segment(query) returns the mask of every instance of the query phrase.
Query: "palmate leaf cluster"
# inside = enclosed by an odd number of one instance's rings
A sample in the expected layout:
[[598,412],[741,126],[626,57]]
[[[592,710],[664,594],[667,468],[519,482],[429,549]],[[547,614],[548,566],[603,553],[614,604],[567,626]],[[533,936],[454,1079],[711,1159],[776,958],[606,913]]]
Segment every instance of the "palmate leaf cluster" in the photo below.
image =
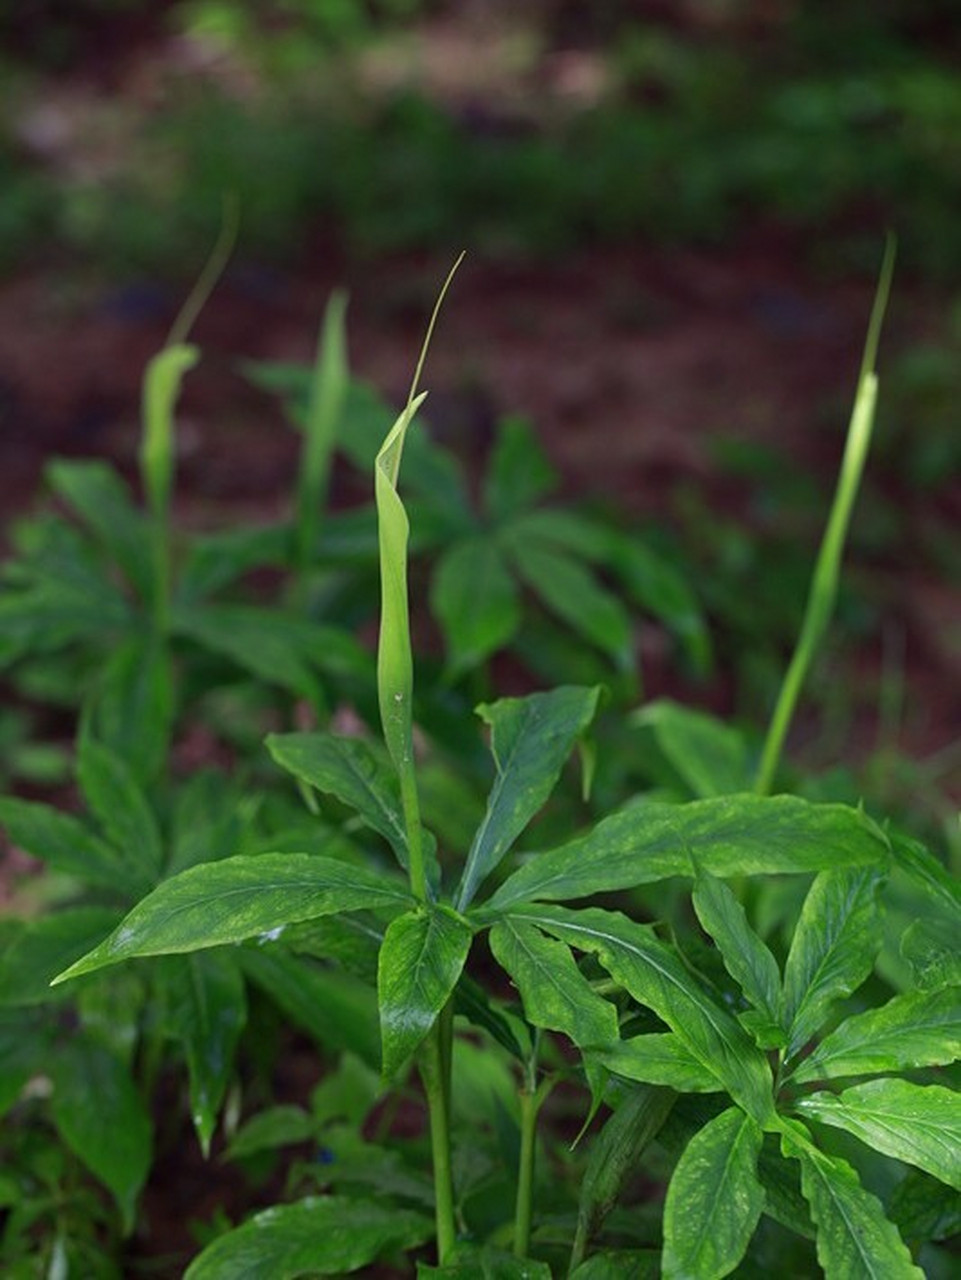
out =
[[[75,765],[80,813],[13,796],[0,800],[0,818],[11,841],[44,861],[51,907],[0,924],[0,1106],[16,1153],[0,1256],[63,1262],[68,1274],[117,1274],[77,1226],[77,1208],[51,1207],[36,1168],[58,1188],[82,1165],[116,1204],[115,1251],[134,1227],[156,1147],[168,1138],[151,1105],[161,1069],[184,1079],[191,1122],[205,1153],[216,1144],[253,1178],[259,1161],[287,1151],[285,1200],[207,1238],[187,1269],[188,1280],[343,1273],[412,1254],[424,1276],[716,1277],[754,1273],[787,1256],[793,1274],[835,1277],[941,1275],[939,1246],[961,1221],[961,1107],[951,1068],[961,1054],[960,889],[921,845],[857,808],[753,791],[753,746],[733,728],[669,702],[650,703],[630,719],[660,754],[659,787],[632,786],[591,809],[593,761],[607,751],[603,689],[592,681],[466,706],[466,683],[507,642],[529,655],[553,613],[559,654],[584,641],[619,696],[631,690],[630,618],[615,581],[704,657],[697,611],[668,569],[603,522],[539,505],[548,488],[531,436],[515,423],[501,433],[475,514],[453,456],[421,440],[416,395],[388,433],[379,408],[346,377],[339,302],[329,312],[308,408],[295,516],[283,526],[179,542],[171,537],[169,457],[144,450],[145,512],[101,464],[58,465],[50,478],[73,517],[30,524],[8,573],[3,655],[26,690],[51,679],[43,652],[70,661],[83,702]],[[237,1124],[239,1068],[277,1017],[309,1033],[326,1066],[307,1106],[269,1102]],[[233,714],[270,709],[275,727],[258,758],[234,735],[234,770],[182,771],[171,748],[205,709],[209,684],[247,690]],[[343,445],[376,471],[376,514],[324,512],[335,432],[354,399],[358,428]],[[379,563],[382,594],[378,661],[315,610],[355,595]],[[447,644],[441,669],[413,660],[407,556],[432,565],[426,592]],[[270,608],[237,598],[245,573],[267,563],[287,571],[291,585]],[[431,1141],[396,1139],[390,1109],[427,1098]],[[174,380],[152,435],[170,440]],[[639,1178],[664,1187],[663,1208],[636,1193]],[[575,751],[583,762],[580,794],[565,775]],[[354,717],[347,733],[328,713],[348,701]],[[434,690],[414,684],[424,665],[442,678]],[[573,1153],[555,1132],[586,1130]],[[293,727],[306,706],[324,729]],[[402,501],[397,483],[410,473],[413,500]]]

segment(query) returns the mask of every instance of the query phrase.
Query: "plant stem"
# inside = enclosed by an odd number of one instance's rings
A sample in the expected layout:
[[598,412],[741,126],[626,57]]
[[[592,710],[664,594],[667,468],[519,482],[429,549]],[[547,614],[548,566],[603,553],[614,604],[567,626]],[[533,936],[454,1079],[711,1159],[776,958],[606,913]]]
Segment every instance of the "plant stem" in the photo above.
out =
[[783,747],[808,670],[830,621],[837,594],[841,558],[851,515],[870,441],[877,395],[877,379],[874,368],[880,326],[887,300],[894,258],[893,240],[888,239],[870,320],[856,398],[848,430],[844,455],[833,502],[815,566],[799,638],[780,690],[763,749],[755,786],[757,794],[766,795],[772,790]]
[[528,1083],[520,1092],[520,1122],[521,1142],[519,1162],[513,1252],[517,1258],[526,1258],[529,1251],[532,1222],[535,1143],[538,1106],[536,1096]]
[[450,1128],[450,1076],[452,1037],[453,1004],[448,1002],[425,1041],[420,1060],[420,1069],[428,1104],[434,1181],[438,1263],[444,1266],[456,1242],[456,1230],[451,1159]]
[[419,801],[411,746],[411,752],[405,762],[399,767],[398,772],[408,848],[409,865],[408,870],[411,889],[415,896],[423,902],[429,897],[423,848],[423,834],[421,825]]

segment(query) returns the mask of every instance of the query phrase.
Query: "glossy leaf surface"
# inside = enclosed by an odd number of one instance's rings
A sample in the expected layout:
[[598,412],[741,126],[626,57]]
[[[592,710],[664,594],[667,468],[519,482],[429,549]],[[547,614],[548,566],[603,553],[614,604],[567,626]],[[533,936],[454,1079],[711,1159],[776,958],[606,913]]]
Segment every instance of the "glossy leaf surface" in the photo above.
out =
[[268,1277],[272,1280],[290,1280],[307,1275],[351,1272],[375,1261],[385,1250],[413,1248],[427,1241],[433,1233],[433,1221],[419,1213],[340,1196],[323,1196],[267,1209],[237,1228],[215,1239],[189,1266],[183,1280],[237,1280],[241,1277]]
[[677,875],[693,876],[693,862],[710,874],[723,877],[766,873],[807,872],[830,866],[886,863],[888,842],[876,826],[857,811],[840,805],[815,805],[792,796],[761,797],[746,794],[674,805],[645,800],[632,802],[596,825],[589,833],[553,850],[535,855],[495,892],[490,905],[502,908],[513,902],[532,900],[568,900],[632,887]]
[[383,1076],[392,1080],[427,1035],[450,996],[463,969],[472,942],[472,930],[462,919],[447,907],[425,907],[400,915],[388,926],[380,952],[378,970],[378,990],[383,1056]]
[[870,973],[882,940],[877,895],[881,879],[876,869],[852,868],[822,872],[815,880],[805,900],[785,966],[781,1018],[789,1036],[788,1054],[796,1053],[820,1025],[832,1002],[855,991]]
[[876,1074],[951,1063],[961,1057],[961,988],[950,987],[931,991],[906,992],[893,998],[881,1007],[851,1016],[842,1023],[796,1066],[790,1078],[797,1083],[848,1076]]
[[674,1032],[645,1034],[621,1041],[597,1056],[608,1070],[625,1078],[656,1085],[666,1086],[680,1092],[718,1092],[721,1086],[717,1076],[706,1068]]
[[879,1079],[844,1090],[841,1094],[817,1093],[797,1100],[795,1109],[804,1116],[852,1133],[873,1149],[920,1168],[961,1191],[961,1094],[938,1085],[921,1086],[900,1079]]
[[408,904],[411,896],[389,876],[322,856],[299,854],[266,854],[253,856],[243,855],[193,867],[162,883],[133,909],[117,929],[102,944],[58,977],[58,981],[136,956],[186,952],[238,941],[283,928],[286,924],[365,907]]
[[763,1132],[756,1123],[739,1108],[729,1108],[704,1126],[688,1144],[672,1175],[665,1200],[663,1270],[665,1280],[696,1277],[700,1280],[719,1280],[733,1271],[743,1257],[755,1229],[766,1198],[756,1173]]
[[774,1023],[777,1019],[780,990],[780,973],[776,961],[770,951],[748,923],[744,909],[732,890],[721,880],[703,873],[696,878],[693,893],[693,904],[701,925],[716,943],[725,967],[754,1007]]
[[461,911],[472,899],[480,883],[495,868],[549,796],[577,738],[585,731],[596,711],[600,689],[569,686],[520,698],[511,698],[478,707],[479,714],[491,727],[491,748],[497,770],[484,817],[471,846],[459,889],[458,904]]

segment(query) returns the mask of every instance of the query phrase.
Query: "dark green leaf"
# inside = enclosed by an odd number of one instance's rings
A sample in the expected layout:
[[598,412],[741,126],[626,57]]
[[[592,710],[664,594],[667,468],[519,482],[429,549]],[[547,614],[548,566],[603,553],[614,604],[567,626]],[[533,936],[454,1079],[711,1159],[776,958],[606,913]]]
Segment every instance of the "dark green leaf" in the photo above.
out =
[[675,1033],[646,1033],[620,1042],[599,1055],[599,1059],[608,1070],[622,1077],[655,1085],[666,1086],[679,1092],[718,1092],[722,1087],[716,1075],[707,1069]]
[[629,1091],[592,1141],[590,1154],[580,1187],[574,1256],[581,1256],[615,1205],[625,1179],[636,1171],[646,1148],[659,1132],[675,1101],[673,1090],[641,1086]]
[[688,1144],[675,1169],[668,1188],[664,1211],[663,1276],[667,1280],[697,1276],[698,1280],[718,1280],[732,1272],[744,1256],[766,1199],[757,1175],[757,1162],[763,1135],[758,1125],[739,1108],[730,1108],[708,1123]]
[[785,1154],[800,1160],[802,1189],[816,1227],[817,1255],[827,1280],[924,1280],[923,1272],[915,1265],[895,1226],[886,1217],[879,1201],[861,1187],[854,1169],[844,1161],[821,1152],[811,1143],[802,1127],[791,1125],[782,1136]]
[[605,1250],[582,1262],[571,1274],[570,1280],[658,1280],[661,1274],[659,1253],[654,1250]]
[[785,966],[781,1020],[789,1035],[788,1055],[794,1055],[819,1027],[833,1002],[857,989],[870,973],[882,940],[877,894],[882,879],[877,869],[856,867],[822,872],[815,880],[805,900]]
[[513,539],[510,549],[511,557],[520,575],[549,611],[566,623],[585,639],[611,657],[623,669],[630,669],[632,662],[632,626],[629,614],[616,596],[601,584],[594,574],[581,563],[567,555],[529,541]]
[[357,811],[368,825],[388,840],[405,869],[408,864],[407,837],[396,774],[380,760],[372,748],[363,740],[324,733],[269,734],[266,743],[273,758],[296,777],[326,794],[331,794]]
[[354,1271],[375,1261],[384,1251],[413,1248],[432,1238],[433,1222],[422,1214],[340,1196],[323,1196],[267,1209],[237,1228],[214,1240],[189,1266],[183,1280],[238,1280],[242,1277],[268,1277],[272,1280],[290,1280],[310,1274],[328,1274]]
[[243,979],[234,956],[216,951],[199,954],[167,957],[163,973],[164,994],[168,1004],[166,1033],[183,1044],[189,1073],[191,1117],[205,1156],[209,1155],[210,1144],[220,1108],[233,1072],[234,1055],[237,1043],[246,1021],[246,1000]]
[[573,744],[588,726],[597,709],[599,689],[568,686],[548,692],[481,705],[477,711],[491,727],[491,747],[497,771],[484,818],[470,849],[458,893],[458,908],[463,911],[486,876],[496,867],[549,796]]
[[954,920],[961,918],[961,882],[954,876],[918,842],[898,831],[892,834],[891,844],[895,866],[909,878],[913,885],[921,889],[934,905]]
[[539,929],[508,918],[495,925],[490,934],[490,946],[495,958],[511,977],[519,990],[527,1019],[536,1026],[563,1033],[582,1049],[601,1048],[617,1041],[618,1035],[618,1020],[615,1006],[596,992],[578,968],[567,944],[543,936]]
[[667,700],[647,704],[635,717],[635,722],[652,730],[658,746],[672,766],[690,789],[695,798],[710,798],[749,790],[751,783],[746,746],[740,733],[729,725],[705,713]]
[[591,831],[559,848],[533,856],[499,888],[490,901],[491,908],[502,909],[514,902],[536,899],[558,901],[624,889],[678,875],[692,876],[695,864],[716,877],[813,871],[829,866],[885,864],[888,856],[887,840],[877,827],[858,811],[839,805],[815,805],[795,797],[739,795],[675,805],[639,799],[599,822]]
[[98,887],[122,892],[128,888],[135,892],[140,879],[139,875],[133,877],[115,850],[88,829],[78,818],[40,803],[12,798],[0,798],[0,820],[11,842],[44,862],[50,870],[61,872]]
[[894,997],[883,1006],[849,1017],[796,1066],[790,1077],[796,1083],[849,1076],[882,1073],[950,1063],[961,1058],[961,988],[949,987],[932,991],[912,991]]
[[55,976],[98,943],[117,923],[121,913],[116,909],[89,906],[70,908],[29,921],[17,922],[18,929],[12,940],[0,953],[0,1005],[25,1006],[44,1003],[60,997],[61,993],[52,991],[49,984]]
[[49,1063],[54,1086],[52,1106],[54,1120],[64,1141],[97,1178],[107,1186],[120,1207],[125,1231],[129,1233],[133,1228],[136,1203],[150,1167],[152,1138],[151,1123],[143,1102],[125,1066],[112,1054],[96,1043],[75,1040],[59,1047]]
[[136,782],[142,787],[154,780],[161,770],[168,753],[175,708],[173,676],[169,650],[152,637],[137,634],[116,647],[103,671],[92,712],[92,726],[95,737],[124,761]]
[[376,998],[374,987],[337,968],[324,967],[304,958],[288,954],[282,946],[271,946],[244,948],[240,956],[241,967],[251,980],[273,1000],[288,1019],[306,1032],[325,1050],[349,1050],[371,1067],[379,1067],[380,1051]]
[[520,1019],[507,1013],[491,1001],[483,987],[466,974],[462,975],[455,992],[455,1012],[486,1031],[513,1056],[524,1062],[530,1057],[531,1048],[527,1031]]
[[279,568],[288,560],[291,537],[290,527],[284,524],[244,526],[196,536],[192,539],[179,572],[176,588],[176,599],[179,605],[190,606],[236,581],[255,569],[266,567]]
[[485,511],[494,524],[500,524],[528,509],[556,486],[557,476],[529,424],[521,418],[508,417],[499,421],[497,438],[490,459],[484,485],[483,499]]
[[323,856],[270,853],[252,856],[242,855],[193,867],[166,881],[139,903],[105,942],[58,977],[58,981],[136,956],[187,952],[280,931],[285,925],[334,913],[384,905],[407,906],[412,899],[403,887],[388,876]]
[[780,988],[780,975],[776,960],[748,923],[744,910],[736,896],[724,882],[702,872],[696,878],[693,894],[693,904],[701,925],[716,943],[725,967],[741,988],[746,998],[771,1022],[777,1022]]
[[530,906],[513,908],[510,920],[533,925],[574,947],[596,955],[602,966],[641,1004],[653,1010],[675,1032],[695,1058],[717,1079],[720,1088],[725,1089],[765,1128],[770,1124],[773,1113],[771,1073],[765,1056],[756,1049],[736,1020],[701,989],[673,950],[658,940],[650,928],[637,924],[619,913],[593,909],[572,911],[559,907]]
[[912,1244],[930,1241],[946,1240],[961,1233],[961,1194],[926,1174],[912,1170],[896,1187],[889,1206],[889,1215],[905,1240]]
[[546,1263],[525,1259],[518,1259],[511,1254],[488,1245],[479,1246],[466,1243],[458,1243],[443,1266],[433,1266],[418,1261],[417,1268],[417,1279],[435,1277],[439,1280],[551,1280],[551,1270]]
[[300,1107],[287,1104],[272,1107],[255,1115],[241,1127],[230,1141],[226,1154],[230,1160],[240,1159],[262,1151],[305,1142],[317,1137],[319,1126],[314,1116]]
[[46,1071],[52,1049],[49,1028],[44,1021],[21,1010],[0,1009],[0,1118],[2,1118],[18,1099],[30,1076]]
[[158,825],[145,794],[125,761],[114,751],[97,741],[87,733],[82,733],[78,744],[77,771],[80,785],[88,805],[117,849],[132,883],[136,878],[143,892],[160,877],[164,856],[163,842]]
[[926,990],[961,986],[961,952],[957,944],[961,922],[961,917],[954,917],[931,910],[908,926],[901,938],[900,949],[901,956],[909,965],[916,985]]
[[398,917],[388,926],[380,952],[378,972],[378,994],[383,1052],[383,1075],[386,1080],[393,1079],[423,1041],[452,993],[465,964],[472,940],[472,930],[456,913],[446,907],[420,907]]
[[239,782],[210,769],[202,769],[193,773],[177,790],[172,824],[171,847],[166,869],[169,876],[199,863],[217,861],[238,851],[244,826],[254,800],[245,795]]
[[451,676],[456,677],[481,664],[492,654],[507,645],[521,623],[521,609],[518,589],[496,544],[488,537],[480,536],[457,543],[442,555],[432,577],[430,594],[431,608],[442,629]]
[[878,1079],[844,1090],[840,1095],[817,1093],[800,1099],[793,1105],[801,1114],[853,1134],[873,1149],[920,1168],[961,1191],[961,1095],[939,1085],[920,1086],[900,1079]]
[[153,570],[147,525],[141,513],[133,506],[127,487],[112,467],[101,461],[56,459],[47,467],[46,476],[53,490],[74,509],[113,557],[142,600],[149,601],[152,597]]

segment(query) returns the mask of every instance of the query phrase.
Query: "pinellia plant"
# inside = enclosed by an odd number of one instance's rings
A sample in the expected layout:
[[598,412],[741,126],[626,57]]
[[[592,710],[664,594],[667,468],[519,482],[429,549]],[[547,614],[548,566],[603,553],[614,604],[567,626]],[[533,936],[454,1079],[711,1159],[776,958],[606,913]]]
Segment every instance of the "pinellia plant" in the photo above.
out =
[[[494,765],[486,810],[462,859],[442,848],[421,822],[407,582],[408,516],[397,488],[406,433],[423,398],[417,391],[423,353],[406,406],[382,444],[375,467],[382,597],[376,683],[389,766],[370,743],[329,733],[274,735],[270,752],[301,782],[339,799],[390,846],[398,871],[363,863],[332,846],[319,852],[242,854],[173,874],[138,903],[105,939],[56,978],[58,984],[126,960],[216,948],[255,948],[314,927],[314,948],[336,954],[356,920],[355,947],[375,959],[384,1088],[403,1091],[412,1065],[420,1079],[428,1123],[433,1216],[426,1214],[423,1183],[395,1166],[374,1201],[333,1163],[325,1183],[336,1191],[277,1206],[213,1239],[189,1265],[188,1280],[226,1280],[241,1273],[279,1278],[358,1270],[385,1255],[417,1251],[419,1275],[589,1278],[654,1275],[705,1280],[791,1256],[796,1274],[899,1279],[924,1275],[911,1252],[956,1226],[961,1170],[961,1101],[941,1069],[961,1056],[961,981],[956,954],[936,944],[961,922],[961,893],[932,856],[855,808],[769,794],[799,676],[788,681],[755,789],[677,804],[634,795],[591,828],[503,873],[503,863],[550,795],[572,749],[587,736],[601,696],[598,687],[569,686],[481,705]],[[453,1064],[477,1046],[512,1063],[515,1132],[512,1205],[477,1206],[464,1192],[477,1139],[456,1109],[463,1085]],[[555,1085],[572,1079],[586,1086],[578,1119],[584,1127],[601,1107],[612,1109],[586,1159],[576,1212],[542,1216],[535,1201],[538,1123]],[[632,1173],[649,1160],[668,1172],[662,1224],[646,1232],[612,1212]],[[690,885],[693,914],[683,927],[630,915],[633,890],[680,879]],[[779,877],[799,906],[783,942],[744,906],[767,877]],[[921,903],[922,931],[905,930],[899,955],[878,954],[888,946],[882,910],[896,884]],[[812,599],[823,624],[822,588],[836,575],[844,516],[832,517]],[[863,370],[851,435],[863,457],[875,391],[872,353]],[[857,474],[849,470],[838,502],[849,509]],[[805,631],[796,671],[817,638],[814,622]]]

